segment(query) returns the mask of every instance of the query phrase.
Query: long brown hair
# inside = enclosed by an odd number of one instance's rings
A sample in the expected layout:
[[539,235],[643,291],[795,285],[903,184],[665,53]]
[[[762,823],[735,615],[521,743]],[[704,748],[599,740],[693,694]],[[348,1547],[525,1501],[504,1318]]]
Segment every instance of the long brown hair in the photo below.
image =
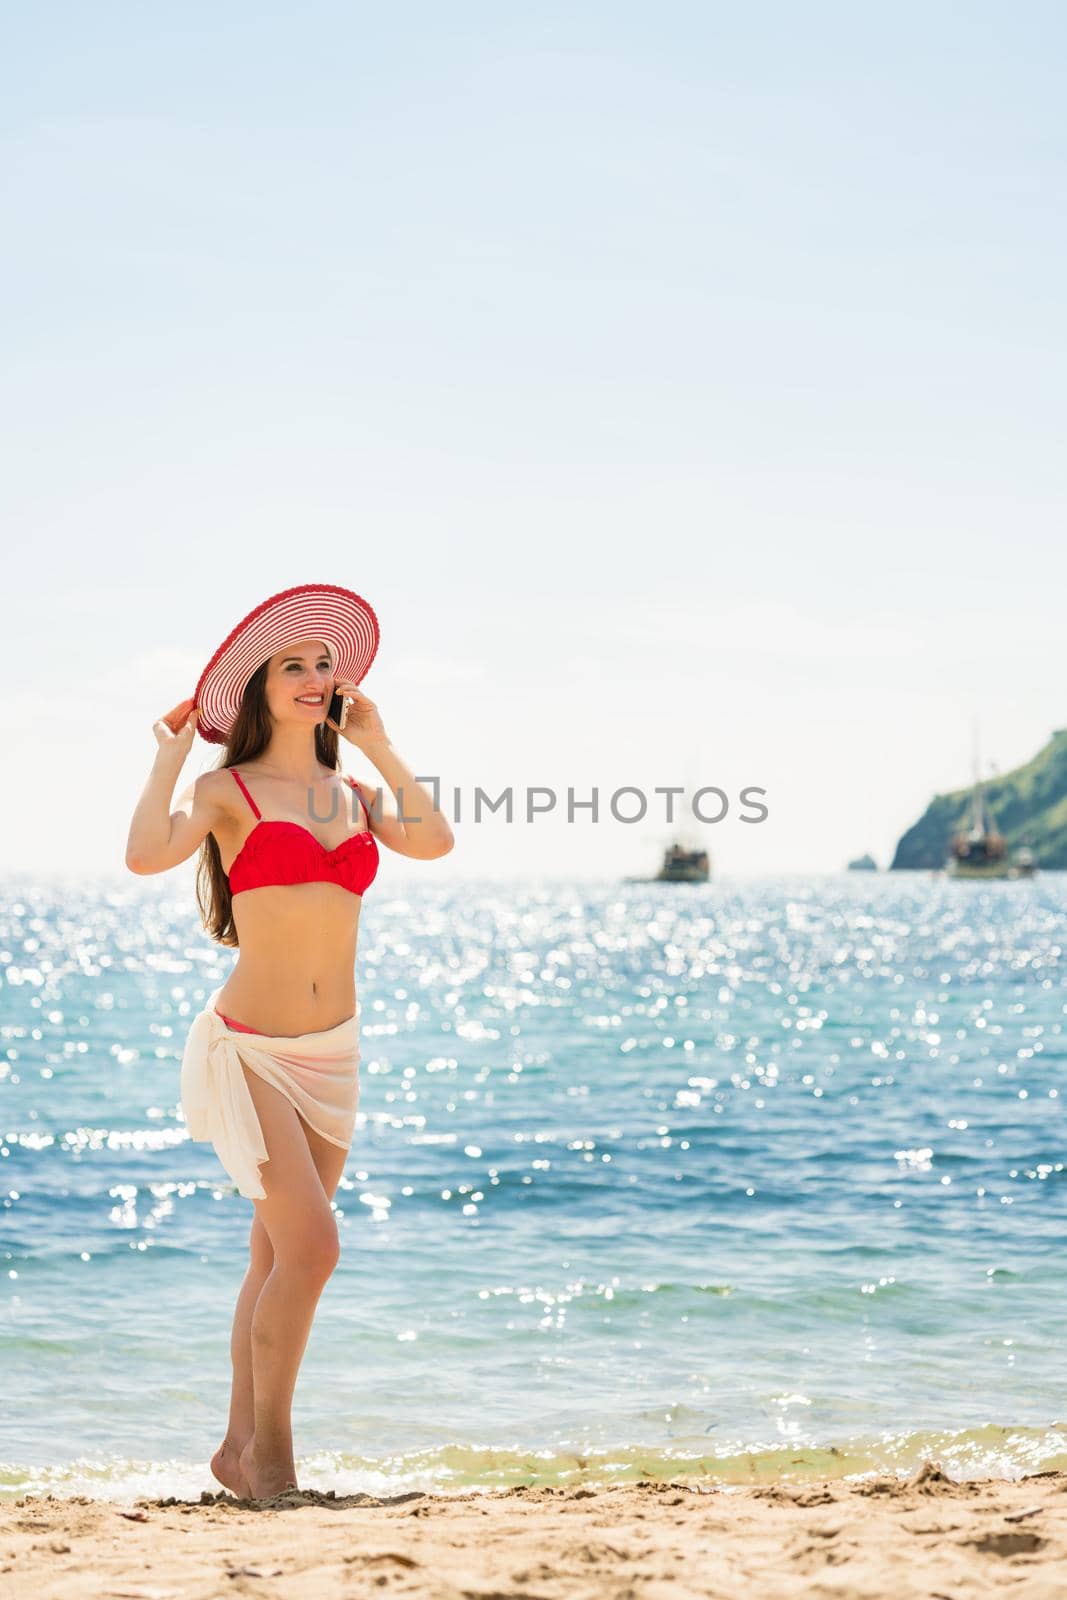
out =
[[[251,677],[245,689],[239,710],[216,770],[254,760],[268,748],[273,730],[272,718],[267,704],[265,686],[269,662],[264,662]],[[197,901],[205,928],[215,942],[233,947],[239,944],[232,912],[232,899],[228,879],[222,867],[218,843],[210,831],[201,845],[196,880]],[[315,727],[315,746],[317,759],[327,767],[335,770],[339,767],[337,731],[323,723]]]

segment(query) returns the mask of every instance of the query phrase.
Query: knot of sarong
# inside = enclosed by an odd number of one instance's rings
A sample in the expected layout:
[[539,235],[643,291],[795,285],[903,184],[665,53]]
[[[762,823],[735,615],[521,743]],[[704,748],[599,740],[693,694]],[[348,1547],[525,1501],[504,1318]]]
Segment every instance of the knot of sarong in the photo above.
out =
[[[191,1139],[212,1142],[219,1158],[241,1194],[251,1199],[266,1197],[258,1168],[269,1157],[234,1036],[213,1008],[217,989],[206,1006],[194,1019],[186,1039],[181,1066],[181,1107]],[[255,1048],[242,1040],[243,1051]]]

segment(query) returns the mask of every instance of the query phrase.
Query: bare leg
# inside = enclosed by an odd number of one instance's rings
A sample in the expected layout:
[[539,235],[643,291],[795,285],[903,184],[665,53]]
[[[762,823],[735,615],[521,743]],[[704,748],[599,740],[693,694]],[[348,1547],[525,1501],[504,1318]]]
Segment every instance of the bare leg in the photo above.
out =
[[239,1466],[239,1456],[254,1432],[254,1399],[251,1326],[255,1304],[274,1263],[273,1248],[261,1218],[254,1216],[249,1243],[249,1264],[238,1296],[231,1337],[231,1361],[233,1374],[229,1420],[226,1435],[211,1462],[211,1471],[220,1482],[238,1496],[249,1496],[250,1488]]
[[291,1408],[298,1373],[321,1292],[339,1259],[338,1231],[330,1203],[343,1171],[347,1151],[325,1140],[308,1128],[285,1097],[249,1069],[244,1068],[269,1154],[261,1170],[266,1197],[253,1203],[273,1249],[273,1263],[256,1298],[249,1325],[251,1353],[254,1431],[237,1458],[242,1478],[255,1498],[270,1496],[296,1484],[291,1424]]

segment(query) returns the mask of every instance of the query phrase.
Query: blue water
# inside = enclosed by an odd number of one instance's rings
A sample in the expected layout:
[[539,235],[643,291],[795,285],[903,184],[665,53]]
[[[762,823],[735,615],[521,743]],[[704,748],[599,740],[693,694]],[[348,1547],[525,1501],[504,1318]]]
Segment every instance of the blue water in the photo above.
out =
[[[727,1481],[910,1468],[931,1455],[958,1477],[1067,1467],[1065,1083],[1065,878],[982,885],[907,874],[695,886],[438,883],[367,896],[358,959],[363,1061],[359,1123],[336,1203],[343,1256],[322,1298],[298,1383],[293,1424],[302,1486],[352,1491],[711,1474]],[[229,1394],[229,1329],[252,1217],[207,1144],[189,1142],[178,1111],[179,1063],[187,1023],[233,962],[200,928],[190,882],[175,876],[91,884],[8,879],[0,888],[0,1372],[0,1492],[189,1493],[216,1487],[206,1463],[223,1434]]]

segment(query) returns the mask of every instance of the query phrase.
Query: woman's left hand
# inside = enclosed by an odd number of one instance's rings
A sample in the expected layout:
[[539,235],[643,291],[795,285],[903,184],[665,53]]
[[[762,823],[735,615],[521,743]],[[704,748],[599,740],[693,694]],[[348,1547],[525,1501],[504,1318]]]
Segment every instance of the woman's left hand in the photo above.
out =
[[343,729],[327,714],[326,721],[341,737],[359,748],[379,742],[386,741],[388,737],[376,705],[351,680],[335,679],[334,690],[350,702],[346,724]]

